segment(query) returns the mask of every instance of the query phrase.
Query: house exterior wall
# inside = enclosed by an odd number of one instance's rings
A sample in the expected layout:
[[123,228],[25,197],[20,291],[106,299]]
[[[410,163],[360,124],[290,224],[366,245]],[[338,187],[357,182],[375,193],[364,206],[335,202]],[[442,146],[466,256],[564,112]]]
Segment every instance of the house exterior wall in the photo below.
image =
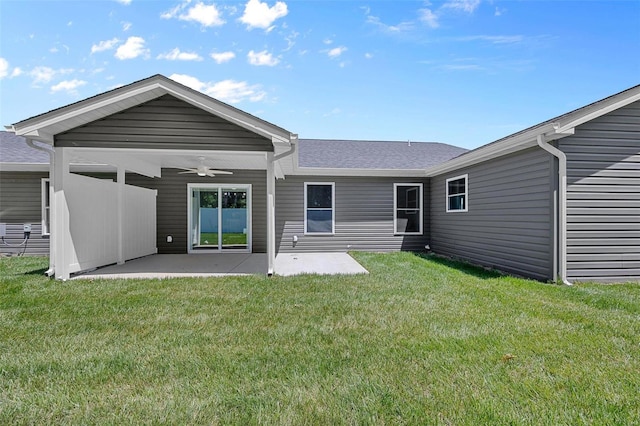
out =
[[[10,172],[2,171],[0,175],[0,223],[7,223],[7,236],[5,240],[11,244],[17,244],[23,241],[23,224],[31,224],[32,230],[26,249],[25,255],[49,255],[49,238],[42,235],[42,211],[41,178],[48,178],[48,173],[32,172]],[[10,248],[0,243],[0,253],[7,254],[22,253],[23,247]]]
[[[276,213],[276,247],[278,252],[286,253],[307,252],[344,252],[349,250],[368,251],[392,251],[407,250],[424,251],[430,237],[429,218],[429,180],[422,178],[343,177],[287,176],[285,180],[277,180],[275,197]],[[335,186],[335,235],[304,235],[304,182],[333,182]],[[394,207],[394,183],[423,183],[423,235],[394,235],[393,211]],[[294,244],[293,236],[298,236],[298,242]]]
[[577,127],[574,135],[560,140],[557,146],[567,155],[567,264],[569,280],[613,282],[640,280],[640,102],[635,102]]
[[140,148],[159,149],[196,149],[246,151],[273,151],[273,146],[270,140],[265,138],[169,95],[161,97],[69,131],[56,135],[54,143],[56,147]]
[[[543,280],[554,279],[553,216],[554,212],[555,170],[553,157],[539,148],[531,148],[520,152],[491,160],[433,178],[431,182],[431,247],[434,252],[462,259],[515,274]],[[468,173],[468,212],[446,212],[446,179]]]
[[[234,175],[220,175],[213,177],[199,177],[194,174],[178,174],[181,170],[164,168],[162,172],[162,178],[153,179],[135,174],[127,174],[126,179],[127,184],[158,190],[156,202],[157,226],[157,243],[158,253],[165,254],[180,254],[187,253],[188,219],[187,201],[188,197],[187,183],[236,184],[252,184],[251,214],[252,236],[252,253],[266,253],[266,170],[232,170]],[[169,244],[166,240],[169,235],[173,237],[173,242]]]

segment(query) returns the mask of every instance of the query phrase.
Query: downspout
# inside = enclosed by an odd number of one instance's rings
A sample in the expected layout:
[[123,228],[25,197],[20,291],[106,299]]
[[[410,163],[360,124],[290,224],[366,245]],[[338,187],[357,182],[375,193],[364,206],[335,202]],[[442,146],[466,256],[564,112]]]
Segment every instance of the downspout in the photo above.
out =
[[[26,142],[28,146],[34,149],[45,152],[49,155],[49,190],[51,193],[51,188],[54,188],[54,175],[53,171],[54,163],[54,151],[51,150],[39,145],[35,144],[32,139],[26,137]],[[53,255],[52,244],[52,237],[55,238],[53,234],[51,229],[49,229],[50,236],[49,245],[50,243],[49,258],[50,260],[49,269],[44,273],[49,277],[53,276],[55,271],[55,259]],[[55,201],[54,202],[54,197],[49,196],[50,204],[50,212],[54,211],[52,205]],[[51,221],[50,226],[51,228]]]
[[559,166],[558,174],[559,178],[558,204],[559,208],[558,229],[553,231],[559,233],[559,249],[558,251],[560,279],[562,283],[569,286],[573,285],[567,278],[567,199],[566,195],[567,181],[567,176],[566,155],[560,150],[546,142],[543,134],[537,135],[537,142],[538,146],[552,155],[558,158]]
[[[289,156],[295,153],[296,148],[296,144],[292,142],[291,143],[291,148],[287,151],[279,154],[273,157],[274,162],[281,159]],[[297,139],[297,135],[294,135],[296,139]],[[294,139],[294,137],[291,138]]]

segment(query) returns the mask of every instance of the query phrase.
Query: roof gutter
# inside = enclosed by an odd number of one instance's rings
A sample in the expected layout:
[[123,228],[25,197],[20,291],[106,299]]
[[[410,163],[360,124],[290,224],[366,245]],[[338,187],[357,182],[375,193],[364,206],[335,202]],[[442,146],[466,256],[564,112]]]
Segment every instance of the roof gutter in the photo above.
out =
[[[49,189],[54,188],[54,181],[53,183],[54,175],[53,171],[54,159],[54,151],[46,148],[42,146],[36,145],[32,139],[26,137],[26,144],[30,147],[37,150],[45,152],[49,155]],[[55,261],[52,241],[50,238],[49,268],[45,273],[48,277],[54,276],[55,271]],[[54,197],[50,197],[50,203],[55,203]],[[54,211],[56,210],[50,207],[50,211]],[[51,236],[55,237],[51,231],[50,233]]]
[[567,176],[566,155],[560,150],[546,142],[544,134],[539,134],[537,137],[537,145],[541,148],[557,158],[559,163],[558,173],[559,179],[558,204],[559,208],[558,226],[554,231],[557,237],[553,239],[559,241],[558,252],[559,269],[560,281],[564,284],[569,286],[573,285],[567,278],[567,200],[566,196],[567,192]]

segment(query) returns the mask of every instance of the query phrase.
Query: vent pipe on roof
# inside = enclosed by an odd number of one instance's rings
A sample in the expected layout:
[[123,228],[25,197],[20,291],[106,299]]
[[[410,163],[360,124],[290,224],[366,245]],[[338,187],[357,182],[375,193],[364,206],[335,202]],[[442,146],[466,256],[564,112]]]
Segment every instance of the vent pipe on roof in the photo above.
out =
[[554,233],[557,232],[559,245],[558,250],[559,271],[560,279],[565,285],[572,285],[567,278],[567,197],[566,193],[567,181],[566,155],[560,150],[546,142],[543,134],[537,135],[537,145],[558,159],[559,165],[558,174],[559,178],[558,205],[559,205],[558,226]]

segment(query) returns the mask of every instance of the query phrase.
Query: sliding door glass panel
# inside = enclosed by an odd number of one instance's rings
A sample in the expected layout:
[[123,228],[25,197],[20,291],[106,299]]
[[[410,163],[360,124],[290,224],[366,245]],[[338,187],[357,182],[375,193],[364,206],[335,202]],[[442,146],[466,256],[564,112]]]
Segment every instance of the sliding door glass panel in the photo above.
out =
[[221,215],[220,219],[221,225],[221,249],[246,249],[248,246],[248,240],[247,236],[248,226],[247,193],[247,189],[227,188],[221,188]]
[[218,189],[200,189],[199,191],[199,219],[198,217],[200,231],[198,241],[198,246],[203,248],[208,247],[212,247],[216,248],[219,246],[218,217]]

